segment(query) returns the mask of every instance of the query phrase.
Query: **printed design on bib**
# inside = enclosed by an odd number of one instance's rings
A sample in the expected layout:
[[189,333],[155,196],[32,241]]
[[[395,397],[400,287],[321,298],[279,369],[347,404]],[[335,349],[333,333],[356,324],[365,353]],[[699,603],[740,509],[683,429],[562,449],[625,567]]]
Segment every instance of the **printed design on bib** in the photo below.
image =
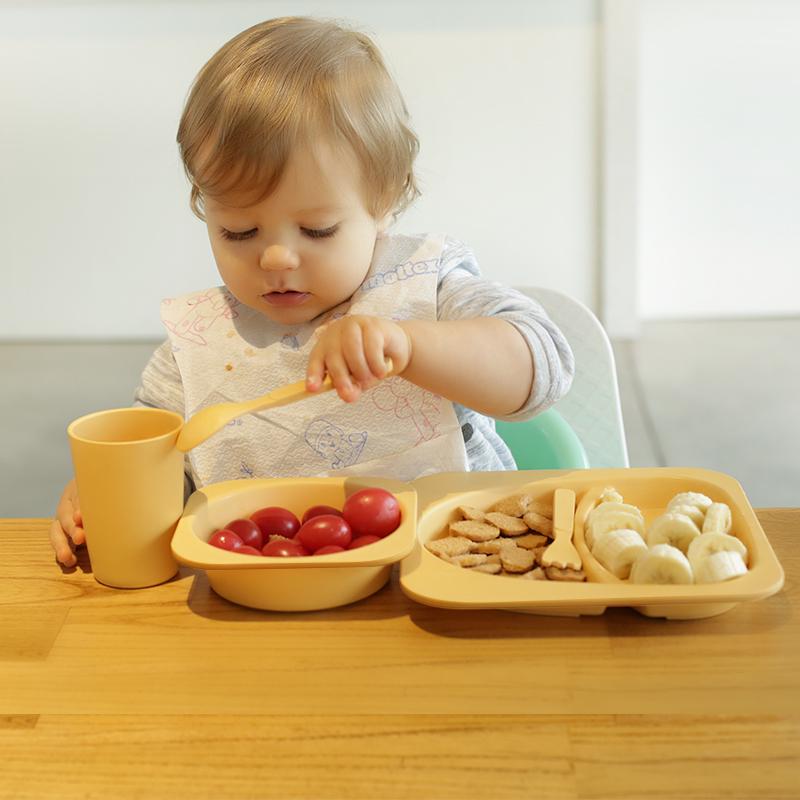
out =
[[[177,320],[167,319],[167,315],[163,313],[163,321],[166,328],[177,338],[201,346],[208,346],[209,341],[205,334],[220,320],[230,320],[240,315],[235,307],[240,304],[227,290],[211,289],[202,294],[191,296],[184,301],[187,310]],[[173,318],[181,314],[181,309],[170,309]],[[166,301],[161,305],[172,305],[172,300]]]
[[399,377],[389,377],[375,387],[368,395],[376,407],[382,411],[390,413],[398,420],[411,420],[418,433],[414,447],[439,435],[438,427],[442,417],[441,408],[443,398],[421,388]]
[[368,432],[352,430],[350,434],[329,420],[322,418],[317,418],[311,422],[305,432],[304,439],[314,452],[321,456],[331,469],[341,469],[356,463],[368,439]]
[[280,341],[280,344],[293,350],[300,350],[300,343],[298,337],[294,334],[290,334],[288,333],[283,335]]
[[438,273],[440,259],[436,257],[419,261],[408,261],[392,267],[382,272],[377,272],[368,277],[358,290],[357,294],[366,293],[379,287],[388,286],[420,276]]

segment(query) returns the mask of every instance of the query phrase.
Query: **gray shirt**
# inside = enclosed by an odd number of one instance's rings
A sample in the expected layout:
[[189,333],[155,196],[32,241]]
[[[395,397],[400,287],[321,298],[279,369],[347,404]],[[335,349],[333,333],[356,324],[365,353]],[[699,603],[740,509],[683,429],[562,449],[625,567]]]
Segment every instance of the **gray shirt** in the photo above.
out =
[[[568,391],[574,374],[574,359],[567,341],[539,304],[520,292],[483,278],[473,254],[465,245],[449,237],[445,241],[438,268],[437,317],[440,321],[490,317],[505,319],[519,330],[529,346],[534,367],[534,379],[527,402],[516,413],[501,418],[508,421],[521,421],[532,417],[548,408]],[[517,467],[509,450],[495,430],[494,420],[466,407],[454,404],[464,438],[469,469],[473,471],[511,470]],[[157,348],[144,370],[135,397],[135,404],[172,410],[185,416],[186,412],[181,376],[168,340]],[[187,473],[192,479],[190,463],[187,458]]]

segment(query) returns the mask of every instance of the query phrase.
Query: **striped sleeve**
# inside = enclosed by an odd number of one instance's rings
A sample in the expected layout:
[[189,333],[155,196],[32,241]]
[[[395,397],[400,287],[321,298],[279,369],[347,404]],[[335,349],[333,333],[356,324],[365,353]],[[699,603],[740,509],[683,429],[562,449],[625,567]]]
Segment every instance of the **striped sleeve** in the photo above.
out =
[[497,418],[509,421],[519,421],[533,417],[551,406],[567,393],[571,385],[575,368],[573,353],[563,334],[548,316],[542,306],[525,294],[482,277],[473,253],[463,244],[449,237],[445,241],[439,269],[438,300],[438,320],[451,320],[493,317],[504,319],[515,326],[525,339],[530,350],[534,369],[534,378],[530,394],[525,404],[513,414]]

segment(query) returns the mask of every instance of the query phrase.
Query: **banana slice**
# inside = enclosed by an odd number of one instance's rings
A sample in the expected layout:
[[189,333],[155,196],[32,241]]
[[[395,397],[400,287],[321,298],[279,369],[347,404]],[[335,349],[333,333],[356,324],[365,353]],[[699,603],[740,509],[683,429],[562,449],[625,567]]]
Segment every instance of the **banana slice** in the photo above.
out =
[[701,510],[704,514],[708,508],[712,503],[712,500],[704,494],[696,492],[684,492],[676,495],[668,502],[667,511],[671,511],[675,506],[686,505],[694,506]]
[[748,550],[742,541],[736,537],[728,534],[715,532],[713,533],[705,533],[693,540],[688,549],[688,558],[694,570],[698,569],[700,563],[712,555],[719,552],[736,552],[746,565],[748,560]]
[[630,577],[631,583],[666,584],[692,584],[694,580],[691,567],[687,558],[679,549],[667,544],[657,544],[635,561],[631,570]]
[[712,553],[698,564],[695,570],[695,580],[697,584],[723,582],[747,573],[747,567],[741,555],[735,551],[721,551]]
[[628,578],[633,564],[639,558],[648,552],[648,548],[639,532],[629,529],[619,529],[602,533],[596,538],[592,552],[596,559],[614,575],[623,580]]
[[683,505],[677,505],[668,509],[670,512],[682,514],[689,517],[697,526],[699,530],[702,530],[705,518],[703,511],[699,507],[685,504]]
[[635,506],[614,501],[599,504],[586,517],[585,537],[588,548],[593,549],[595,540],[603,533],[613,530],[622,529],[630,529],[644,535],[644,519],[640,510]]
[[730,532],[732,521],[730,507],[723,503],[713,503],[708,507],[702,527],[702,533],[719,533],[726,534]]
[[669,544],[686,553],[692,541],[700,535],[700,530],[688,516],[673,512],[668,512],[654,519],[647,532],[647,545]]
[[599,502],[600,504],[612,502],[621,503],[623,502],[623,496],[613,487],[605,487],[600,496]]

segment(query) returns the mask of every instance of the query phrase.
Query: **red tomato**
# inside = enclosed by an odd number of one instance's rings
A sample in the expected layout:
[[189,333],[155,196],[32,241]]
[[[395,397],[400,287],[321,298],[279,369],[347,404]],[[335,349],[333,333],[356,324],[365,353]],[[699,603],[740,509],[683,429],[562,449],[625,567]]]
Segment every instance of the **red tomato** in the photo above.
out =
[[231,551],[238,550],[245,545],[241,538],[235,533],[229,530],[223,529],[218,530],[209,538],[208,543],[216,547]]
[[258,549],[249,545],[244,545],[239,548],[235,551],[239,554],[246,554],[251,555],[262,556],[262,552]]
[[373,535],[365,535],[353,539],[348,547],[348,551],[354,549],[374,543],[381,540],[381,537]]
[[368,488],[359,491],[348,497],[343,506],[343,516],[350,526],[355,536],[373,535],[382,538],[395,530],[400,525],[401,517],[399,504],[394,495],[382,489],[376,488]]
[[296,536],[296,540],[300,542],[310,551],[314,553],[321,548],[330,545],[336,545],[345,549],[350,542],[352,537],[351,529],[348,524],[342,517],[334,515],[321,515],[312,518],[301,527]]
[[236,519],[225,526],[225,529],[232,531],[240,537],[244,544],[260,550],[264,543],[264,537],[259,526],[255,522],[250,519]]
[[300,527],[300,522],[294,513],[282,507],[265,507],[251,514],[250,519],[257,524],[265,538],[273,534],[285,536],[292,539]]
[[338,509],[334,507],[326,505],[316,505],[307,509],[302,518],[302,524],[304,524],[310,519],[316,516],[325,515],[334,515],[342,517],[342,512]]
[[328,545],[323,547],[322,547],[314,552],[314,555],[323,555],[336,553],[345,551],[345,548],[337,545]]
[[308,552],[300,543],[294,540],[288,540],[276,539],[271,541],[263,547],[262,552],[263,556],[280,557],[286,557],[307,556]]

